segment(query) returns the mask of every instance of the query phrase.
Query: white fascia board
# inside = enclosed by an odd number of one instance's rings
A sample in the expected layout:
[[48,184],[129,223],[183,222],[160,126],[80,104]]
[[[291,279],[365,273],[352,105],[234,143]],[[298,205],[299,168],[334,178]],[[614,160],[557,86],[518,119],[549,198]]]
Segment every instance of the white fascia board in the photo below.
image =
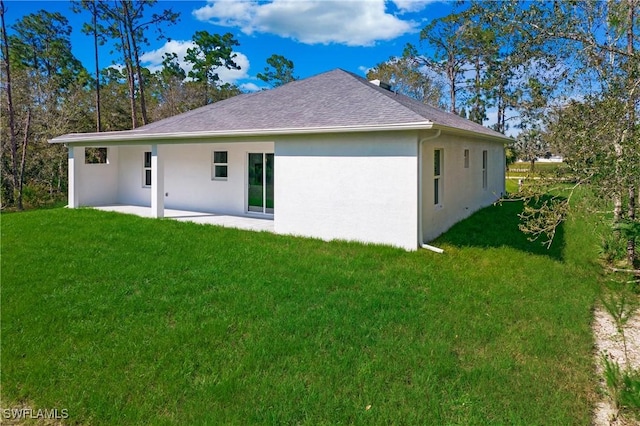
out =
[[476,138],[480,138],[489,139],[493,141],[504,143],[508,143],[513,141],[513,138],[497,133],[496,135],[492,135],[454,127],[446,126],[435,124],[432,129],[439,129],[448,134],[455,134],[475,137]]
[[208,143],[213,139],[227,138],[232,139],[238,138],[311,134],[325,134],[390,131],[399,130],[427,130],[433,128],[433,123],[429,121],[379,125],[297,128],[281,129],[260,129],[224,131],[179,132],[150,134],[144,133],[135,133],[136,130],[117,132],[84,134],[80,133],[60,136],[49,140],[48,143],[81,144],[90,144],[94,145],[105,144],[115,144],[128,142],[137,143],[174,143],[179,140],[208,139]]

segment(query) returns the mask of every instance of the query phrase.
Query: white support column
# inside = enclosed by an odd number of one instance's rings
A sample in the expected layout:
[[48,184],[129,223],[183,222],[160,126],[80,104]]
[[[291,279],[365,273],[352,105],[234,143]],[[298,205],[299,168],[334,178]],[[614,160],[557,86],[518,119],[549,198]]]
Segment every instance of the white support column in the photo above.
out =
[[84,147],[76,147],[70,144],[68,147],[68,208],[75,208],[79,207],[79,185],[80,183],[78,178],[79,174],[79,169],[84,161]]
[[161,155],[161,150],[159,145],[156,144],[152,145],[151,172],[152,177],[151,182],[151,208],[153,217],[160,218],[164,217],[164,163]]

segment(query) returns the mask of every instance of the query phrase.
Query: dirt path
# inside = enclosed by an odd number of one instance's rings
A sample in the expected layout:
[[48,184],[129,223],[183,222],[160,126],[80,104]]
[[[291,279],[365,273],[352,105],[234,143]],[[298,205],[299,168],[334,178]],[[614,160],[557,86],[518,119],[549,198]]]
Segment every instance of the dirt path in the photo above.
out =
[[[601,380],[601,389],[606,389],[603,375],[602,354],[605,353],[610,360],[617,361],[621,368],[626,366],[623,341],[616,329],[615,323],[609,314],[600,307],[595,312],[593,327],[596,344],[596,363]],[[609,402],[608,398],[605,396],[603,401],[597,404],[593,423],[596,426],[639,426],[640,422],[620,417],[617,411]],[[640,368],[640,311],[630,320],[625,328],[625,335],[627,340],[628,358],[629,364],[636,369]]]

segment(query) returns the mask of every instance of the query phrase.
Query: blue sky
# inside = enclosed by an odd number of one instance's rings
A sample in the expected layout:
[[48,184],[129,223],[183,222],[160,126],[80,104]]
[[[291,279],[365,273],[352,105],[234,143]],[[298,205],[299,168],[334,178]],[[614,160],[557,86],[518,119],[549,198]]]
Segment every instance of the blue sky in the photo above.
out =
[[[407,42],[419,45],[419,32],[430,20],[450,13],[453,3],[418,0],[259,0],[160,1],[154,7],[155,13],[170,7],[180,13],[180,23],[164,28],[164,33],[171,41],[154,39],[153,32],[149,32],[150,45],[144,47],[144,65],[153,70],[158,67],[165,52],[176,52],[181,58],[189,47],[192,35],[200,29],[213,33],[232,33],[239,42],[236,61],[243,68],[239,71],[220,70],[222,81],[238,84],[243,90],[256,90],[266,85],[255,77],[266,65],[266,59],[272,54],[281,54],[294,62],[296,76],[303,78],[336,68],[341,68],[364,76],[367,69],[395,55],[400,55]],[[24,16],[42,9],[63,14],[73,28],[72,41],[73,54],[90,70],[94,69],[92,38],[81,33],[82,24],[90,19],[89,14],[73,14],[68,1],[35,1],[5,0],[7,26],[11,25]],[[100,64],[102,68],[114,63],[121,63],[118,53],[110,54],[111,47],[105,45],[101,52]]]

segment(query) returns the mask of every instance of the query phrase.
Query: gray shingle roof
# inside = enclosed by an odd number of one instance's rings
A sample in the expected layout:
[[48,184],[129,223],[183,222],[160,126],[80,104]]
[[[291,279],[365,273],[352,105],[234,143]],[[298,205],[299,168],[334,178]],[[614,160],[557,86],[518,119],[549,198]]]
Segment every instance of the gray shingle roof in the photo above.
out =
[[[202,132],[230,133],[257,130],[275,131],[281,129],[297,129],[399,125],[414,123],[424,123],[426,129],[429,125],[455,128],[492,137],[505,138],[501,134],[473,122],[379,87],[356,75],[340,69],[336,69],[302,80],[298,80],[271,90],[241,95],[152,123],[134,130],[121,132],[111,132],[109,136],[120,135],[134,135],[142,139],[147,135],[153,135]],[[70,134],[57,138],[50,142],[71,142],[76,138],[85,140],[90,134],[79,135]],[[105,133],[91,134],[97,140],[110,137]]]

